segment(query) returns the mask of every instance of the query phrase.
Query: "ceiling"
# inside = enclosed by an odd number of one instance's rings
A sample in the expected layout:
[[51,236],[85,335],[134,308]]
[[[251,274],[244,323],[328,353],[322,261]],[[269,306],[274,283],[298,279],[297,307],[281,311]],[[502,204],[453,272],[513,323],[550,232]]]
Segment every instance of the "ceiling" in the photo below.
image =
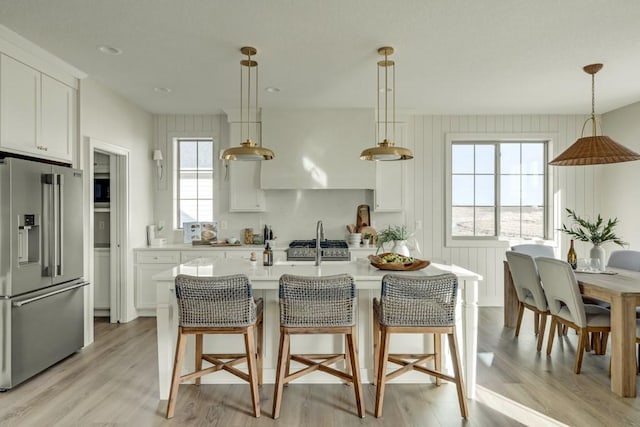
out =
[[[640,2],[636,0],[481,0],[132,0],[0,0],[0,23],[81,70],[151,113],[208,114],[239,107],[241,46],[249,45],[257,47],[261,87],[279,87],[280,93],[260,92],[260,106],[271,108],[375,108],[377,47],[388,45],[395,47],[398,109],[423,113],[446,114],[536,114],[589,113],[591,104],[590,79],[580,68],[588,63],[603,62],[606,66],[596,77],[596,110],[600,114],[640,100],[640,29]],[[120,56],[108,56],[97,51],[99,45],[109,45],[124,50]],[[171,93],[155,93],[154,87],[171,87]]]

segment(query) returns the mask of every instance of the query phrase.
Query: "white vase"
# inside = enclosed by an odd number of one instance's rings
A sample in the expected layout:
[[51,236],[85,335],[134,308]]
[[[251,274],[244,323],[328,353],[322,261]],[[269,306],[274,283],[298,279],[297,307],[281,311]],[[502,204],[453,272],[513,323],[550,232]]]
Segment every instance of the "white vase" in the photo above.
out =
[[[590,258],[593,260],[598,260],[599,264],[597,268],[601,271],[604,271],[606,265],[605,262],[606,262],[605,257],[605,250],[601,247],[603,246],[599,245],[594,244],[594,245],[590,250]],[[596,267],[597,266],[592,265],[592,267]]]
[[407,245],[407,240],[394,240],[393,242],[393,246],[391,252],[400,254],[401,255],[409,257],[410,253],[409,249]]

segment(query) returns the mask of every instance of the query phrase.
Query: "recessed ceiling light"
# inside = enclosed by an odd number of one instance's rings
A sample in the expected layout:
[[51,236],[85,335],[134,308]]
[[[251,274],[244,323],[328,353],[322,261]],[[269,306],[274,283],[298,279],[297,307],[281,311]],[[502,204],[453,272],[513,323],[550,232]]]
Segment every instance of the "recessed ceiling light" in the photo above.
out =
[[162,93],[169,93],[171,92],[171,88],[165,87],[155,87],[154,90],[155,92]]
[[105,54],[112,55],[119,55],[123,53],[123,50],[112,46],[106,45],[102,45],[97,48],[100,52],[101,52]]
[[276,93],[280,92],[280,88],[276,87],[266,87],[265,90],[266,92],[271,93]]

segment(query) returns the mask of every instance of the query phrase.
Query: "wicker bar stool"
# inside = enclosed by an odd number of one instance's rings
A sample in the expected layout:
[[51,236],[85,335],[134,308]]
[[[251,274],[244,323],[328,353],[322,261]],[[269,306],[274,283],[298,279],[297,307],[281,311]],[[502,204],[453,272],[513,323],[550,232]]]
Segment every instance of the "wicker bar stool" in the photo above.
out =
[[[356,340],[355,311],[356,304],[354,279],[347,274],[321,277],[309,277],[290,275],[281,276],[279,284],[280,326],[280,339],[273,407],[273,418],[277,420],[279,416],[284,385],[304,375],[317,371],[328,373],[353,384],[354,388],[358,415],[363,418],[365,413]],[[290,354],[290,337],[295,334],[345,334],[345,354]],[[294,373],[290,373],[290,361],[301,363],[307,366]],[[347,373],[330,366],[343,360],[347,361]]]
[[[171,388],[167,408],[167,419],[174,415],[179,384],[194,379],[196,384],[200,385],[200,377],[221,370],[225,370],[250,383],[253,412],[256,418],[260,416],[260,405],[257,386],[262,384],[263,304],[262,298],[254,300],[251,285],[246,275],[235,275],[205,278],[182,275],[178,275],[175,280],[176,297],[178,302],[179,324]],[[203,354],[203,334],[244,334],[246,353],[236,354]],[[187,342],[187,335],[195,335],[195,371],[181,376],[182,366]],[[248,375],[234,366],[246,362],[248,366]],[[203,369],[203,360],[213,365]]]
[[[410,276],[387,274],[382,279],[381,299],[373,298],[374,369],[376,389],[376,400],[374,413],[376,417],[381,417],[386,382],[402,374],[413,370],[434,376],[438,385],[442,379],[455,383],[462,417],[468,419],[468,408],[463,384],[455,325],[455,310],[457,294],[457,277],[451,273],[435,276]],[[390,335],[394,333],[434,333],[434,353],[426,354],[390,354],[389,349]],[[441,354],[441,334],[447,334],[453,365],[454,377],[441,372],[442,361]],[[393,372],[387,373],[387,361],[402,366]],[[434,370],[421,365],[429,360],[434,360]]]

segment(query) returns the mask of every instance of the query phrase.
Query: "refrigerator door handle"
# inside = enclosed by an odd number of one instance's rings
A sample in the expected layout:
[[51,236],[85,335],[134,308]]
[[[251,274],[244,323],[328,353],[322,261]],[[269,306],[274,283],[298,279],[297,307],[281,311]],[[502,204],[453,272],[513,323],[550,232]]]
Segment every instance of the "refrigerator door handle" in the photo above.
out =
[[59,204],[60,204],[58,188],[59,179],[59,175],[54,173],[53,176],[53,184],[52,188],[53,192],[53,219],[52,223],[53,233],[53,248],[52,267],[51,265],[52,272],[51,277],[57,277],[58,275],[59,248]]
[[42,234],[43,238],[42,245],[42,276],[52,276],[53,272],[52,265],[55,265],[52,261],[51,232],[50,222],[52,211],[51,207],[52,201],[52,192],[51,187],[53,183],[53,174],[43,174],[41,179],[42,187],[42,217]]
[[50,297],[54,295],[69,291],[85,286],[89,284],[89,282],[83,282],[61,289],[56,290],[42,295],[24,300],[16,301],[11,304],[15,307],[21,307],[28,304]]
[[64,224],[63,218],[64,212],[64,177],[61,173],[57,175],[58,181],[58,203],[57,224],[58,234],[57,238],[58,244],[56,248],[57,254],[57,275],[64,275],[63,268],[64,244],[63,240],[64,232],[63,224]]

